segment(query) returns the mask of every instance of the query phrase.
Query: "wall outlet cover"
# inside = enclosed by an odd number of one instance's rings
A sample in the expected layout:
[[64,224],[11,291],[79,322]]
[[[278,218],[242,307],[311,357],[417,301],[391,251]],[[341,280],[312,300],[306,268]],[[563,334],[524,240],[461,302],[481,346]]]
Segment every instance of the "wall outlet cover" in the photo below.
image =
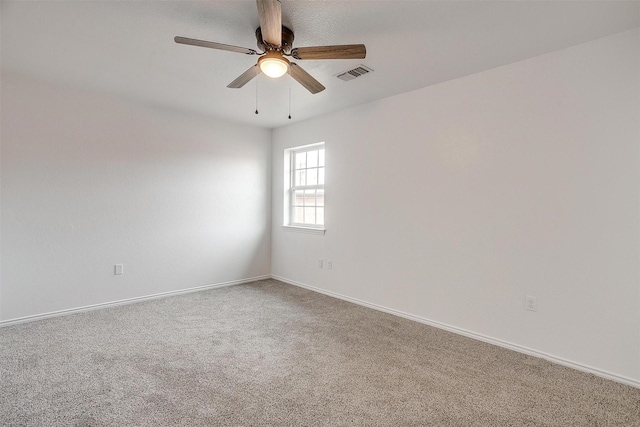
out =
[[525,309],[531,311],[536,311],[537,309],[537,302],[536,297],[531,296],[527,295],[525,298]]

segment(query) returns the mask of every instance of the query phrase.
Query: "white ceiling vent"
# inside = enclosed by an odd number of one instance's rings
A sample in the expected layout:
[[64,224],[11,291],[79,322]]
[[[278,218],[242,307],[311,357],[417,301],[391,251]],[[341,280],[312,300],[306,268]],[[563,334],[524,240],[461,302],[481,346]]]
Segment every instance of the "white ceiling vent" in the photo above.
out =
[[359,65],[359,66],[341,73],[337,74],[336,77],[344,81],[348,81],[353,80],[368,73],[373,72],[373,70],[363,65]]

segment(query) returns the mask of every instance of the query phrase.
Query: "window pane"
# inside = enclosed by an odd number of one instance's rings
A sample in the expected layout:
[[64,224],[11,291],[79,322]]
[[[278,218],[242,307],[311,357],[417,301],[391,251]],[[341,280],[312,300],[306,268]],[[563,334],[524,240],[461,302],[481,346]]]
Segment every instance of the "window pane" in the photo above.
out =
[[304,206],[314,206],[316,205],[316,201],[315,190],[305,190],[304,202]]
[[309,168],[316,168],[318,165],[318,151],[311,151],[307,152],[307,163],[306,167]]
[[295,156],[295,169],[301,169],[306,168],[306,152],[302,152],[304,153],[296,153]]
[[314,207],[305,207],[304,210],[304,222],[307,224],[315,224],[315,212],[316,208]]
[[324,208],[320,207],[319,206],[316,210],[316,224],[320,225],[324,225]]
[[313,147],[301,147],[299,152],[296,148],[284,151],[292,156],[291,163],[285,166],[285,170],[291,168],[289,195],[287,208],[290,225],[324,226],[324,213],[325,157],[325,151],[323,143]]
[[317,168],[313,168],[311,169],[307,169],[307,181],[306,185],[317,185],[318,181],[317,182],[318,176],[318,170]]

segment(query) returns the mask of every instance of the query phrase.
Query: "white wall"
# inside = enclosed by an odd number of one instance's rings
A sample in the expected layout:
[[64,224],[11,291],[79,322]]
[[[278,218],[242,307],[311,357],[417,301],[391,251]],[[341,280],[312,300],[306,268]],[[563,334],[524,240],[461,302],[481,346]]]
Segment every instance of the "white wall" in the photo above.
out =
[[[125,100],[66,88],[5,73],[2,77],[2,134],[1,260],[0,321],[113,301],[262,276],[270,274],[270,142],[270,130],[232,125],[221,121],[133,104]],[[114,276],[115,263],[124,263],[124,276]]]
[[[640,134],[640,33],[635,30],[557,52],[275,130],[273,137],[273,191],[272,274],[284,279],[440,323],[604,373],[640,385],[640,202],[639,156]],[[321,141],[326,141],[327,175],[326,236],[293,233],[282,230],[283,176],[283,149]],[[525,294],[537,297],[538,311],[524,310]],[[317,259],[333,259],[333,270],[318,269]]]

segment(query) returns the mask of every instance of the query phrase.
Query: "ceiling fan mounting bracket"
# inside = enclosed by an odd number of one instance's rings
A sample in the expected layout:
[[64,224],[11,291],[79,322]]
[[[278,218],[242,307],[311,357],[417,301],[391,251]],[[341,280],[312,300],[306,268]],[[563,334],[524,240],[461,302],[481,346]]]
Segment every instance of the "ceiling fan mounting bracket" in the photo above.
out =
[[282,25],[282,37],[281,46],[273,46],[263,41],[262,32],[261,28],[259,27],[256,29],[255,34],[258,48],[265,52],[272,50],[276,50],[287,54],[291,51],[293,43],[294,38],[294,34],[292,30]]

